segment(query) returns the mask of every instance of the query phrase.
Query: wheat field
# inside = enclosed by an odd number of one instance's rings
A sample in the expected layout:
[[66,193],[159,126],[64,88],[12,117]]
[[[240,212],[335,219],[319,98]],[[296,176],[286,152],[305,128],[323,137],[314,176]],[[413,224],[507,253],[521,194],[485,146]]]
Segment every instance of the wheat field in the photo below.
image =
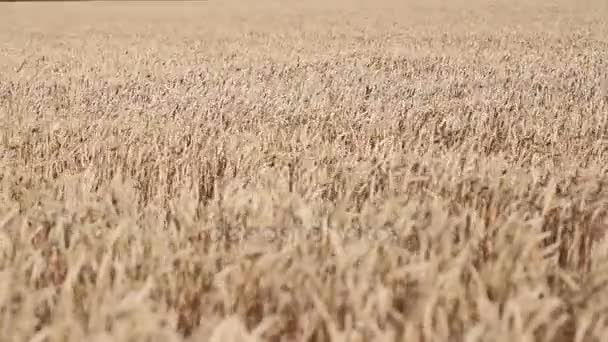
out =
[[280,0],[195,2],[0,3],[0,341],[215,341],[492,341],[606,341],[608,335],[608,217],[608,2],[597,0],[514,1]]

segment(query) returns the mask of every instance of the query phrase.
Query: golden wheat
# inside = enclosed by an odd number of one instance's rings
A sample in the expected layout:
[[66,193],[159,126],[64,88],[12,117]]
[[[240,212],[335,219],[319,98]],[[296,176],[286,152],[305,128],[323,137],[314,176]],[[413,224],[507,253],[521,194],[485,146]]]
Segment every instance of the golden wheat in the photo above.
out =
[[608,332],[608,245],[603,238],[608,223],[608,6],[602,1],[427,2],[317,0],[304,2],[267,0],[250,2],[152,3],[0,4],[0,187],[0,341],[601,341]]

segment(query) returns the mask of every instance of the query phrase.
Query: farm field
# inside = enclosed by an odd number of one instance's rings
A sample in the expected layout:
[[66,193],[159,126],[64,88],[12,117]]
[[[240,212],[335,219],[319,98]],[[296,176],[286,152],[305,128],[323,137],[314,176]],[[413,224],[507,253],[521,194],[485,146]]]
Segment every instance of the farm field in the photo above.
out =
[[608,76],[608,3],[600,0],[511,1],[232,0],[196,2],[0,3],[0,341],[413,341],[605,341],[608,331]]

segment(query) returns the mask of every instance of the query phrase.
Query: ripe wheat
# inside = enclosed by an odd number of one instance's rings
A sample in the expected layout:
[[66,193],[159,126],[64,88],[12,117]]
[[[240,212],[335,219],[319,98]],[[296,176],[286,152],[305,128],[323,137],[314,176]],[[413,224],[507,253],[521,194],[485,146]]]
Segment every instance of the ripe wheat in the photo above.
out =
[[456,1],[279,1],[158,3],[0,4],[0,341],[600,341],[608,332],[608,245],[603,238],[608,225],[608,8],[603,1]]

